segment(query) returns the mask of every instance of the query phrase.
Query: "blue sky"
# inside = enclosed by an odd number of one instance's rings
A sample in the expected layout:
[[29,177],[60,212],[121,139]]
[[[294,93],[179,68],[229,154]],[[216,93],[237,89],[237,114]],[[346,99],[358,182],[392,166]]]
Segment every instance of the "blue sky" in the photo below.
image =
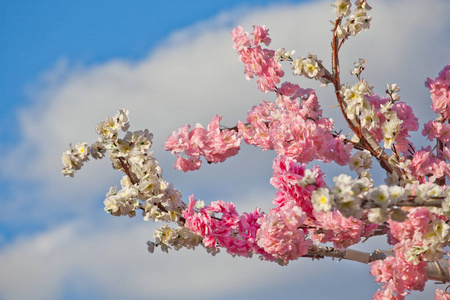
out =
[[214,16],[225,10],[257,6],[265,6],[272,3],[297,3],[302,1],[272,1],[268,0],[256,1],[197,1],[193,2],[181,1],[75,1],[5,1],[1,3],[0,22],[0,33],[3,38],[0,43],[3,55],[0,57],[2,86],[0,86],[3,108],[0,114],[2,120],[0,133],[2,138],[15,138],[5,127],[9,122],[14,121],[14,109],[18,103],[26,104],[27,98],[24,88],[33,82],[43,71],[52,68],[57,60],[63,57],[74,63],[97,64],[118,57],[134,61],[143,58],[159,43],[173,32]]
[[[299,294],[305,299],[349,299],[367,299],[377,288],[364,265],[348,262],[299,260],[284,268],[254,259],[230,258],[224,252],[213,258],[201,250],[148,254],[145,241],[152,239],[153,225],[137,217],[133,219],[112,217],[103,212],[103,198],[110,186],[118,185],[120,175],[111,169],[108,161],[91,161],[73,178],[62,178],[60,156],[70,143],[96,141],[95,125],[125,106],[130,112],[131,130],[147,128],[155,134],[153,151],[164,171],[164,179],[174,183],[185,199],[192,193],[206,202],[220,199],[235,202],[240,212],[261,206],[267,211],[275,191],[269,184],[273,153],[259,151],[252,147],[243,147],[241,154],[223,164],[206,166],[197,172],[186,174],[172,170],[173,158],[161,148],[169,133],[186,123],[207,123],[215,114],[224,115],[224,124],[231,125],[244,118],[247,110],[260,101],[274,99],[257,91],[255,81],[245,81],[242,66],[233,50],[229,32],[240,23],[248,29],[254,24],[266,24],[270,29],[273,48],[295,49],[298,55],[316,54],[329,64],[329,52],[331,8],[328,1],[120,1],[75,1],[3,1],[0,5],[0,48],[4,52],[0,57],[0,89],[2,108],[0,112],[0,201],[3,212],[0,217],[0,299],[160,299],[255,299],[291,298]],[[360,57],[368,60],[365,78],[382,94],[387,83],[399,82],[402,99],[412,105],[421,123],[434,117],[429,106],[429,94],[422,84],[427,77],[434,77],[450,61],[449,4],[444,0],[418,1],[378,1],[372,4],[372,29],[347,42],[342,52],[341,64],[344,80],[351,80],[348,71]],[[315,87],[326,114],[336,118],[331,90],[319,89],[318,83],[287,76],[289,80],[298,80],[302,87]],[[362,245],[363,250],[372,252],[382,241],[378,239]],[[327,168],[328,180],[348,168]],[[336,127],[345,129],[343,123],[336,119]],[[435,286],[431,284],[426,292],[430,295]],[[419,294],[410,299],[421,299]]]

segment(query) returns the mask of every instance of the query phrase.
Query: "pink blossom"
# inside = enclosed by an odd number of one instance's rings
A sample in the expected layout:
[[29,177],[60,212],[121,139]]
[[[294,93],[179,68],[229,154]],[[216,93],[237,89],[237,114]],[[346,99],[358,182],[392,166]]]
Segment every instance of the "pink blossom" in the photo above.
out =
[[208,163],[216,163],[225,161],[229,157],[236,155],[240,149],[241,138],[239,138],[237,130],[221,129],[220,126],[221,117],[216,115],[205,129],[198,123],[193,130],[189,131],[189,125],[182,126],[178,132],[173,132],[171,136],[166,140],[165,149],[172,152],[172,154],[184,152],[187,157],[182,157],[177,154],[177,159],[175,163],[175,169],[183,170],[185,172],[199,169],[201,165],[201,161],[200,157],[204,156]]
[[304,222],[307,216],[300,208],[291,202],[291,203],[281,208],[273,209],[258,221],[261,225],[257,233],[258,246],[259,246],[274,257],[280,259],[285,262],[292,260],[295,260],[307,253],[309,248],[313,245],[311,239],[306,239],[306,235],[304,230],[299,228]]
[[[310,89],[303,90],[303,88],[300,92],[303,99],[302,103],[302,107],[299,114],[303,115],[308,118],[313,118],[311,119],[317,120],[322,117],[322,110],[320,107],[318,99],[314,91]],[[331,122],[331,126],[333,125]]]
[[206,146],[202,150],[202,154],[209,163],[213,163],[222,162],[226,160],[226,158],[236,155],[240,149],[240,145],[241,139],[237,137],[237,132],[233,130],[224,129],[220,129],[220,122],[222,118],[216,115],[209,124],[207,128],[206,141]]
[[435,293],[435,297],[434,300],[450,300],[450,294],[446,292],[442,291],[444,290],[437,289]]
[[419,241],[422,237],[428,230],[431,217],[428,209],[423,207],[417,207],[419,208],[414,208],[409,211],[407,219],[403,222],[398,222],[390,220],[388,221],[390,232],[388,233],[392,236],[391,240],[391,244],[395,243],[396,244],[401,241],[408,240],[412,240]]
[[175,169],[184,171],[184,172],[197,170],[200,168],[201,164],[201,160],[197,158],[185,157],[184,158],[177,154],[177,158],[175,162],[174,167]]
[[273,201],[274,206],[282,207],[294,203],[304,211],[308,217],[312,217],[313,211],[311,196],[315,189],[325,186],[323,179],[324,174],[321,172],[320,167],[316,166],[311,170],[310,174],[314,176],[312,179],[305,178],[305,166],[298,163],[293,159],[285,156],[278,156],[273,163],[273,176],[270,181],[273,186],[278,189],[276,196]]
[[189,198],[188,207],[183,211],[183,215],[186,219],[185,226],[195,233],[203,237],[202,241],[205,246],[216,249],[219,246],[225,248],[229,254],[248,257],[253,252],[257,254],[261,254],[268,260],[274,260],[276,259],[257,245],[256,234],[259,228],[258,219],[263,216],[259,208],[250,213],[244,213],[240,216],[237,212],[233,203],[229,203],[222,201],[215,201],[198,211],[193,210],[196,202],[192,194]]
[[353,145],[350,143],[346,144],[344,143],[345,135],[340,135],[331,139],[327,146],[327,151],[324,152],[325,162],[335,161],[337,164],[342,166],[347,165],[350,160],[351,154],[351,150],[353,150]]
[[382,290],[379,290],[375,296],[374,294],[374,299],[403,299],[409,293],[406,291],[416,290],[423,291],[425,284],[428,279],[426,275],[426,269],[427,262],[419,262],[419,264],[415,265],[410,262],[406,262],[403,256],[398,256],[401,252],[400,249],[394,249],[395,256],[390,256],[383,260],[378,260],[370,263],[371,269],[370,273],[375,277],[375,282],[383,283]]
[[242,27],[236,28],[231,32],[234,43],[234,49],[236,49],[239,55],[239,59],[243,62],[245,67],[244,72],[248,81],[250,79],[255,75],[258,77],[257,83],[258,89],[266,93],[275,90],[276,84],[280,83],[280,77],[284,77],[284,73],[281,68],[281,65],[275,57],[275,51],[261,48],[260,43],[270,44],[270,40],[267,29],[263,26],[254,26],[254,30],[252,34],[253,38],[252,41],[249,37],[249,34],[243,31]]
[[234,43],[233,47],[235,50],[239,50],[244,47],[248,47],[247,48],[251,46],[251,42],[249,36],[249,34],[245,32],[244,28],[241,26],[237,26],[239,27],[234,28],[232,32],[231,33],[233,40]]
[[295,99],[299,95],[296,93],[300,91],[300,86],[296,84],[293,84],[289,82],[284,82],[278,90],[278,91],[281,95],[291,97],[291,99]]
[[189,198],[188,208],[183,211],[183,215],[185,219],[185,226],[195,233],[201,236],[208,236],[211,232],[211,228],[210,226],[211,222],[211,218],[209,214],[203,209],[198,213],[194,212],[193,207],[196,202],[192,194]]
[[425,124],[424,123],[424,128],[422,131],[422,135],[426,137],[427,137],[428,140],[431,141],[436,138],[440,137],[440,131],[442,128],[443,124],[434,120],[432,120]]
[[[402,153],[407,153],[409,148],[410,143],[408,139],[410,136],[409,131],[417,131],[419,127],[418,120],[414,114],[411,107],[407,105],[403,102],[395,102],[392,108],[393,111],[395,111],[399,119],[403,121],[401,128],[397,135],[396,140],[396,150]],[[389,97],[381,98],[376,94],[370,96],[366,96],[369,101],[371,105],[373,105],[377,112],[377,116],[379,119],[379,125],[385,122],[386,118],[380,110],[381,105],[386,104],[390,99]],[[370,130],[371,133],[378,142],[383,141],[383,134],[380,126],[378,126]]]
[[[365,236],[366,226],[362,221],[351,216],[347,218],[342,215],[339,211],[322,212],[314,211],[314,219],[315,217],[314,226],[321,229],[319,230],[321,231],[311,230],[312,238],[317,241],[322,243],[333,242],[334,247],[340,249],[345,249],[354,244],[360,242],[361,237]],[[373,231],[373,226],[369,226],[368,230]]]
[[253,34],[252,32],[253,38],[253,44],[256,45],[263,43],[269,46],[271,40],[268,33],[269,29],[266,29],[265,25],[261,26],[257,25],[254,25],[253,28]]
[[450,115],[450,64],[448,64],[444,69],[440,71],[438,76],[434,79],[428,78],[424,85],[430,89],[432,103],[432,109],[438,114],[442,114],[445,119],[449,119]]
[[389,256],[385,259],[381,260],[376,260],[370,263],[371,271],[370,269],[370,274],[375,277],[375,281],[381,283],[390,281],[393,277],[394,272],[394,268],[393,267],[397,259],[393,256]]

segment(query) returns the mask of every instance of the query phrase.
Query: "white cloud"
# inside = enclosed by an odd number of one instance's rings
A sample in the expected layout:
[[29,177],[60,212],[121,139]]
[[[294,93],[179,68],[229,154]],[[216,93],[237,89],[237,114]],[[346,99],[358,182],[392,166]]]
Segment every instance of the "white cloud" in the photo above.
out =
[[[35,104],[19,112],[23,142],[1,160],[3,176],[13,178],[17,183],[37,185],[33,213],[67,211],[82,219],[92,218],[90,211],[110,186],[117,184],[118,174],[110,170],[109,163],[92,161],[71,180],[60,176],[60,156],[70,142],[95,141],[95,125],[121,107],[129,108],[132,129],[148,128],[155,133],[155,156],[160,159],[166,180],[175,182],[185,196],[193,192],[206,201],[218,199],[237,200],[237,207],[249,208],[260,200],[271,201],[265,194],[271,174],[271,153],[262,153],[252,147],[244,148],[242,154],[221,165],[206,166],[197,173],[184,174],[170,170],[174,159],[160,147],[168,135],[186,122],[206,124],[214,114],[224,115],[224,124],[232,125],[239,119],[244,119],[246,111],[262,99],[273,100],[271,96],[257,92],[255,81],[245,82],[243,68],[231,46],[230,25],[242,24],[249,30],[252,24],[266,24],[270,29],[274,46],[297,50],[298,56],[314,53],[329,64],[330,19],[332,15],[328,1],[294,5],[285,5],[238,14],[226,13],[175,34],[143,60],[134,63],[119,59],[92,66],[85,66],[63,61],[44,75],[41,83],[36,85],[32,94]],[[74,286],[87,287],[84,277],[96,284],[90,287],[107,298],[121,293],[132,298],[181,297],[171,286],[178,286],[192,295],[211,299],[214,288],[222,295],[229,293],[228,289],[245,291],[284,286],[287,291],[308,280],[302,273],[301,268],[320,283],[311,286],[309,293],[325,280],[332,286],[338,279],[325,274],[330,267],[324,264],[314,265],[301,261],[285,269],[251,260],[234,260],[224,257],[211,259],[202,254],[180,253],[168,255],[150,255],[143,251],[148,233],[146,225],[124,225],[126,230],[112,225],[113,236],[104,234],[108,229],[92,220],[86,222],[95,229],[68,221],[26,239],[16,240],[0,249],[0,293],[5,299],[20,298],[46,299],[59,298],[67,281],[82,276]],[[378,1],[374,3],[372,28],[349,41],[342,50],[341,63],[343,77],[349,79],[348,72],[359,57],[369,59],[364,75],[380,94],[387,83],[400,83],[402,99],[411,103],[422,122],[432,117],[428,92],[422,85],[427,76],[434,77],[450,59],[448,2],[434,1]],[[318,89],[319,98],[327,113],[338,115],[328,107],[334,104],[332,90]],[[374,290],[368,270],[357,269],[365,275],[354,275],[352,280],[365,279],[358,286]],[[22,196],[8,211],[22,210],[29,199]],[[318,87],[317,83],[299,79],[302,86]],[[349,294],[348,298],[361,299],[355,294]],[[111,291],[117,285],[123,289]],[[344,129],[343,122],[336,122]],[[44,269],[46,276],[39,275]]]
[[[369,268],[352,265],[336,264],[330,261],[317,264],[306,261],[294,262],[288,267],[281,267],[275,264],[259,261],[256,257],[252,259],[233,258],[223,252],[214,258],[201,248],[191,251],[172,252],[168,255],[157,250],[154,254],[148,254],[144,243],[151,234],[151,226],[147,223],[132,224],[127,220],[114,220],[103,222],[93,220],[86,222],[70,222],[29,238],[21,238],[13,244],[2,249],[0,256],[0,263],[2,267],[0,274],[0,299],[60,299],[64,285],[69,285],[73,294],[83,295],[83,290],[94,287],[96,292],[106,299],[121,299],[129,297],[136,299],[209,299],[220,296],[224,299],[230,299],[226,295],[240,294],[249,296],[257,294],[257,290],[263,288],[276,290],[279,286],[289,285],[319,277],[330,268],[354,278],[361,277],[360,271]],[[366,280],[370,277],[365,273]]]

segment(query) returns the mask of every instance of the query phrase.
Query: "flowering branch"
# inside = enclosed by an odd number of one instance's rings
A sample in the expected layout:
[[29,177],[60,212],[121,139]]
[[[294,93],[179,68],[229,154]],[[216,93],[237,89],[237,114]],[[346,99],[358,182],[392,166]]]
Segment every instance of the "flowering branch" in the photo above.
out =
[[[274,92],[274,102],[263,101],[250,109],[245,122],[239,121],[233,128],[220,125],[222,117],[214,116],[206,128],[199,124],[192,128],[187,124],[171,134],[166,140],[165,149],[176,155],[175,168],[185,172],[200,169],[203,157],[208,163],[218,163],[238,154],[242,142],[267,150],[274,150],[278,155],[273,162],[273,175],[270,182],[277,190],[273,203],[275,207],[264,213],[258,207],[251,212],[239,214],[233,203],[214,201],[208,205],[191,195],[187,204],[181,200],[181,193],[162,178],[162,170],[150,151],[153,135],[148,130],[129,132],[128,111],[120,108],[117,115],[97,125],[99,140],[89,146],[85,142],[76,144],[63,154],[63,175],[72,177],[90,157],[101,159],[108,152],[114,168],[125,173],[120,183],[121,189],[111,187],[104,202],[106,211],[112,215],[134,217],[139,209],[144,219],[177,224],[176,229],[165,225],[154,231],[154,242],[147,242],[150,253],[158,246],[163,250],[202,247],[214,255],[224,248],[230,255],[248,257],[257,254],[262,259],[284,265],[301,257],[317,259],[327,257],[356,261],[370,265],[370,272],[382,286],[373,299],[403,299],[411,290],[423,290],[426,280],[450,282],[445,248],[450,245],[450,190],[445,184],[446,177],[450,177],[450,148],[450,65],[446,66],[435,79],[427,79],[426,86],[430,89],[433,109],[439,117],[425,124],[422,134],[430,141],[436,140],[436,155],[429,146],[416,151],[409,139],[409,132],[418,130],[418,120],[408,105],[400,100],[398,84],[388,84],[384,99],[374,94],[370,85],[361,77],[366,60],[360,58],[351,72],[359,80],[353,85],[341,83],[339,52],[346,40],[369,28],[371,19],[366,13],[371,9],[366,0],[357,0],[352,12],[350,0],[337,0],[333,5],[336,16],[332,29],[333,35],[331,44],[332,64],[331,73],[315,55],[293,58],[295,51],[268,49],[271,39],[265,26],[255,26],[250,34],[240,26],[232,30],[233,46],[243,64],[247,80],[256,77],[258,89],[266,94]],[[281,62],[290,63],[293,74],[320,81],[325,86],[332,82],[340,110],[354,136],[349,139],[334,128],[333,120],[323,116],[315,91],[289,82],[280,83],[284,73]],[[357,179],[343,173],[333,179],[334,185],[329,187],[324,180],[325,175],[317,165],[307,170],[306,164],[316,160],[348,167],[357,174]],[[378,235],[386,235],[388,243],[394,247],[391,251],[376,250],[372,254],[349,249],[353,245]],[[371,176],[373,156],[387,173],[386,185],[375,186]],[[438,289],[435,299],[449,299],[450,295]],[[119,129],[127,133],[119,139]]]

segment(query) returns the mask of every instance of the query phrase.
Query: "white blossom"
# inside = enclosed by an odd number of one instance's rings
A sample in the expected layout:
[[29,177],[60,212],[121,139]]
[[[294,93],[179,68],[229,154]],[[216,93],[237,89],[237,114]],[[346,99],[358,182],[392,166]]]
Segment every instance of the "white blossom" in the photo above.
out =
[[314,210],[327,212],[331,210],[332,206],[334,203],[334,198],[333,194],[331,194],[329,189],[325,188],[319,188],[313,192],[311,199],[314,209]]
[[351,4],[350,0],[337,0],[332,6],[334,7],[333,11],[336,15],[339,18],[346,17],[350,14],[351,10],[350,9],[352,4]]

